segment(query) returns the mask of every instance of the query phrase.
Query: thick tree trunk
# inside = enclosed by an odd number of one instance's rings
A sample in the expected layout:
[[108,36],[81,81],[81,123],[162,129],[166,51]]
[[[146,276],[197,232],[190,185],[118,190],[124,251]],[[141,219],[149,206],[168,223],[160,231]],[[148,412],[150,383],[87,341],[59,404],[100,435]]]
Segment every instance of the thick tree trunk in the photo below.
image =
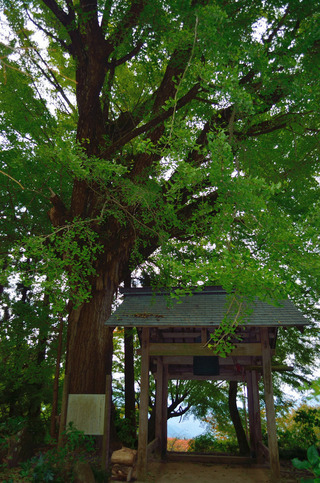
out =
[[111,312],[111,307],[115,288],[110,286],[106,289],[93,289],[91,298],[88,302],[77,308],[73,308],[69,314],[68,329],[67,352],[66,372],[69,376],[69,393],[94,394],[105,394],[105,388],[106,374],[111,374],[112,354],[113,349],[112,336],[112,329],[105,326],[105,323]]
[[236,435],[239,446],[240,454],[242,455],[246,455],[250,454],[250,450],[244,429],[243,428],[239,412],[237,406],[236,402],[237,392],[237,381],[230,381],[229,386],[229,399],[228,399],[230,415],[236,432]]

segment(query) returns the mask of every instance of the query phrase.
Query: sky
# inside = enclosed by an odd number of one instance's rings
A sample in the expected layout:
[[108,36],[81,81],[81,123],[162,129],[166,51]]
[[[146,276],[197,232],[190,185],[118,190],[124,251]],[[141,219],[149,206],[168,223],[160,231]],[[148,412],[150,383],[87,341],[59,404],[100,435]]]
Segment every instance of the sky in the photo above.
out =
[[191,416],[186,416],[183,418],[177,418],[179,417],[169,419],[167,425],[168,437],[173,438],[186,439],[193,438],[197,436],[206,432],[206,424],[198,420]]

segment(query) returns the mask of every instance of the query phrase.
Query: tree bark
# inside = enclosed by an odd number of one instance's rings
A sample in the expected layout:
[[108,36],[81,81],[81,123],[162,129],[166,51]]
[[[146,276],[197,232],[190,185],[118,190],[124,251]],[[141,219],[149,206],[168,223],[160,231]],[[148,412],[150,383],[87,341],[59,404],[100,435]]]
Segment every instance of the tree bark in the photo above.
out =
[[94,394],[105,394],[105,386],[106,374],[111,374],[112,356],[113,347],[112,338],[112,329],[105,326],[105,322],[110,315],[114,292],[115,291],[111,288],[101,290],[93,289],[91,298],[88,302],[77,308],[72,308],[69,316],[68,327],[67,353],[66,372],[69,376],[70,381],[69,386],[69,393]]
[[236,435],[239,446],[240,454],[242,455],[246,455],[250,454],[250,450],[249,446],[244,429],[243,428],[239,412],[237,406],[236,402],[237,392],[237,381],[230,381],[229,384],[229,400],[228,398],[230,415],[236,432]]

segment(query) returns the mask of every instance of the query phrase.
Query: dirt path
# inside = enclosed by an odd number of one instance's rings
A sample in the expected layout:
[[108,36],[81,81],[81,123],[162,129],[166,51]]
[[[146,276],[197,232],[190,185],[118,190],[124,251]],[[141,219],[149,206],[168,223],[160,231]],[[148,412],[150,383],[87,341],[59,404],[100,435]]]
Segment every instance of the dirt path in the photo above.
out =
[[[237,483],[271,483],[270,472],[269,468],[245,467],[241,466],[215,465],[205,463],[171,462],[153,462],[148,465],[148,476],[146,481],[149,483]],[[287,470],[282,467],[281,476],[281,483],[296,483],[301,479],[297,479],[292,473],[291,476]]]

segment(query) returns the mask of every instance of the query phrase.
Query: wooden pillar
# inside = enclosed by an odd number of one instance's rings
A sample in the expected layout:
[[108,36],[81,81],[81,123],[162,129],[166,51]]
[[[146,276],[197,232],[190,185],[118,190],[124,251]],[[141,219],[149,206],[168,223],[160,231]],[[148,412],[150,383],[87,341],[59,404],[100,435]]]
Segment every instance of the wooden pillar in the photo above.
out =
[[146,476],[147,468],[147,456],[148,434],[148,414],[149,392],[149,328],[143,328],[142,331],[141,354],[141,377],[140,400],[139,423],[138,450],[137,471],[137,479],[140,481],[144,481]]
[[159,448],[162,459],[166,456],[167,446],[167,409],[168,387],[168,365],[163,365],[163,357],[158,357],[157,362],[157,369],[156,392],[156,418],[155,435],[159,442]]
[[168,366],[166,363],[163,367],[163,380],[162,403],[162,426],[161,430],[162,432],[161,439],[162,443],[161,448],[161,455],[163,459],[166,455],[167,449],[167,411],[168,389]]
[[262,359],[263,369],[264,389],[266,409],[267,424],[268,440],[268,444],[270,459],[271,473],[272,481],[278,481],[280,477],[280,468],[278,446],[276,431],[275,412],[271,368],[271,351],[269,341],[268,328],[261,328]]
[[109,466],[110,436],[110,427],[111,415],[112,393],[112,375],[107,373],[106,378],[105,404],[104,417],[104,429],[102,449],[102,460],[101,465],[102,469],[106,470]]
[[247,381],[248,401],[249,424],[250,434],[250,444],[252,455],[255,459],[256,457],[260,463],[260,456],[259,443],[263,443],[262,442],[261,417],[259,396],[258,377],[257,371],[247,371],[246,376]]
[[163,392],[164,388],[163,385],[164,373],[163,358],[159,356],[157,359],[156,387],[156,411],[155,432],[155,436],[159,442],[159,448],[162,449],[163,444],[162,440],[163,434],[162,435],[163,415]]

